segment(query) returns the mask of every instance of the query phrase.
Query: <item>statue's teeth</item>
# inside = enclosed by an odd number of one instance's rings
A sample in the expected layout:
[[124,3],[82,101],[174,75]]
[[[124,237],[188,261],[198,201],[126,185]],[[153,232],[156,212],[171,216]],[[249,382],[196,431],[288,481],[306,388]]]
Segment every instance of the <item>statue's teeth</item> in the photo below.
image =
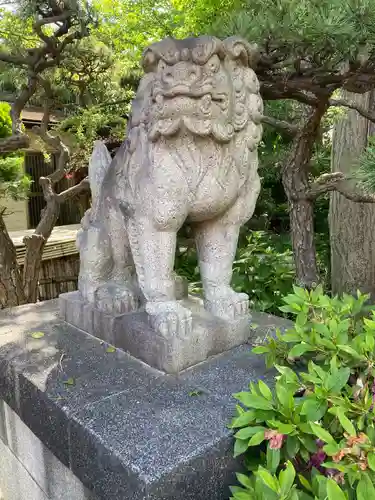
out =
[[203,112],[207,112],[209,111],[212,100],[212,96],[209,94],[207,94],[203,96],[201,100],[201,108]]

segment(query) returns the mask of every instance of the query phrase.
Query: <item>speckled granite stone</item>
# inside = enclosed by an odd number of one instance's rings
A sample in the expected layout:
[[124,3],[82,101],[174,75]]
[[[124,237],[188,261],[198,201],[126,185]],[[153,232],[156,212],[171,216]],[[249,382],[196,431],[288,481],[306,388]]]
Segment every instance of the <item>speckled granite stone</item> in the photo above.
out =
[[[182,372],[178,376],[168,375],[154,369],[120,350],[108,349],[108,345],[58,319],[58,303],[53,301],[33,305],[22,306],[0,314],[0,398],[6,401],[32,431],[80,480],[99,500],[181,500],[224,500],[229,496],[228,485],[235,483],[234,472],[240,468],[240,463],[232,457],[232,437],[227,425],[232,415],[234,402],[230,393],[245,389],[250,381],[265,377],[272,381],[273,374],[266,371],[260,358],[251,355],[249,346],[238,347]],[[257,323],[264,319],[266,332],[259,327],[260,337],[274,329],[275,321],[265,315],[257,317]],[[37,340],[31,336],[36,330],[44,335]]]

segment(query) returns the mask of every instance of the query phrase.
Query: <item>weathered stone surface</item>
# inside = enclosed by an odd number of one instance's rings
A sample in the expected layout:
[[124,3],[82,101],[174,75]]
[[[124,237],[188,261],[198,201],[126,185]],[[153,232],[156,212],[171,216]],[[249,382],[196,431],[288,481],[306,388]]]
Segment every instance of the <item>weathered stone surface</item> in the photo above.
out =
[[4,493],[4,500],[37,500],[41,498],[51,500],[96,500],[93,494],[88,491],[73,473],[58,460],[22,421],[19,417],[5,402],[0,400],[0,421],[6,432],[0,436],[0,485]]
[[[166,331],[162,332],[154,327],[149,320],[149,316],[144,310],[115,316],[108,314],[93,307],[84,302],[79,292],[71,292],[60,296],[60,309],[63,319],[72,325],[94,335],[100,339],[122,349],[153,367],[168,373],[177,373],[206,359],[210,356],[226,351],[241,344],[248,342],[252,332],[250,326],[250,316],[243,316],[233,320],[225,320],[212,316],[202,307],[200,298],[191,298],[178,302],[192,313],[192,327],[189,332],[175,331],[172,326]],[[87,317],[93,317],[92,329],[87,329]]]
[[[239,469],[240,463],[232,458],[232,438],[227,426],[233,411],[233,400],[229,393],[246,389],[249,381],[272,376],[266,372],[261,361],[250,354],[250,347],[240,347],[206,361],[173,377],[151,368],[120,350],[110,353],[100,341],[58,319],[58,304],[52,301],[46,303],[24,306],[0,314],[0,398],[6,401],[32,431],[80,480],[100,500],[166,500],[224,500],[229,494],[227,486],[235,482],[234,471]],[[44,332],[44,336],[38,340],[32,337],[32,331]],[[261,324],[262,315],[256,321]],[[266,333],[260,329],[260,337]],[[0,426],[0,435],[5,432]]]
[[[192,351],[196,336],[195,318],[191,308],[178,298],[186,294],[186,288],[173,271],[177,232],[187,220],[194,230],[204,294],[204,308],[213,317],[227,321],[228,337],[236,335],[230,323],[248,315],[248,296],[231,290],[232,265],[236,250],[240,226],[252,216],[260,188],[257,148],[262,132],[260,121],[263,107],[257,78],[252,68],[256,50],[245,41],[233,36],[223,41],[209,36],[182,40],[166,39],[149,47],[144,53],[143,64],[145,72],[132,107],[132,116],[128,126],[128,136],[112,162],[103,144],[98,143],[94,150],[89,170],[93,199],[92,208],[84,217],[77,241],[81,256],[79,288],[85,302],[112,316],[145,309],[152,330],[162,337],[189,338]],[[99,318],[94,311],[94,330],[98,332],[109,318]],[[195,354],[186,351],[184,342],[178,356],[195,359]],[[86,330],[91,324],[91,313],[81,313],[86,321]],[[243,332],[239,327],[236,345],[243,339]],[[202,352],[207,356],[210,352],[202,341]],[[229,338],[222,346],[232,346],[234,342]],[[77,318],[76,310],[65,312]],[[171,356],[177,353],[178,347],[171,348]]]

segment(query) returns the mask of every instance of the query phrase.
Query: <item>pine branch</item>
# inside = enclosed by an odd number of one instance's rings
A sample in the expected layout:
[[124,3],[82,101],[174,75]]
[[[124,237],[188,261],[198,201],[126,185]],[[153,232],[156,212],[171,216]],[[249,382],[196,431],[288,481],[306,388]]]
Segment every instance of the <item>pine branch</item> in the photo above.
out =
[[375,113],[370,111],[370,110],[358,104],[351,102],[346,101],[342,99],[330,99],[329,104],[331,105],[329,106],[343,107],[347,107],[347,108],[355,110],[362,116],[373,122],[375,122]]
[[58,195],[57,194],[58,200],[61,204],[62,203],[84,192],[85,192],[89,191],[90,187],[90,185],[88,177],[85,177],[81,182],[74,186],[65,190]]
[[286,121],[280,120],[278,120],[272,117],[262,115],[261,122],[289,135],[289,136],[293,137],[300,131],[300,127],[297,125],[292,124]]
[[25,134],[21,134],[19,135],[13,135],[9,137],[5,138],[0,141],[0,154],[12,152],[28,148],[30,144],[30,138]]
[[29,100],[35,93],[37,89],[37,80],[34,74],[31,73],[29,76],[27,85],[23,89],[20,94],[13,103],[11,111],[12,125],[12,133],[15,135],[22,135],[22,124],[21,115],[22,111]]
[[28,66],[31,60],[31,58],[27,58],[15,55],[10,54],[6,52],[0,52],[0,61],[1,61],[12,64],[18,66]]
[[310,185],[309,189],[305,194],[306,198],[310,200],[314,200],[323,194],[334,191],[338,192],[351,201],[359,203],[375,203],[375,195],[370,193],[363,192],[351,183],[351,179],[347,177],[341,172],[324,174],[319,177]]
[[311,92],[298,91],[295,88],[291,89],[285,84],[281,87],[272,82],[261,81],[261,85],[260,90],[262,96],[264,100],[268,100],[291,99],[296,100],[304,104],[316,107],[319,103],[319,99]]

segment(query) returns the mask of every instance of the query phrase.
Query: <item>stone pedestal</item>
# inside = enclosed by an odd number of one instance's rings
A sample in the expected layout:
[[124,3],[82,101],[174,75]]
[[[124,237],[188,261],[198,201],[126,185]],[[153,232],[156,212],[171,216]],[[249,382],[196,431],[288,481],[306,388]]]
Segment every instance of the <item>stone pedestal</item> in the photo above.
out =
[[177,373],[201,362],[213,355],[227,351],[237,346],[248,342],[251,331],[250,326],[251,316],[243,316],[236,320],[228,321],[214,317],[204,309],[201,299],[193,296],[178,302],[192,312],[193,320],[191,332],[183,334],[177,330],[167,335],[163,335],[151,326],[147,313],[142,309],[136,312],[118,315],[111,315],[97,309],[93,306],[84,302],[79,292],[72,292],[59,296],[60,316],[68,323],[98,338],[103,341],[123,350],[153,367],[167,373]]
[[[0,453],[0,489],[12,500],[222,500],[230,497],[228,485],[236,485],[235,472],[241,471],[241,461],[233,458],[233,433],[228,427],[236,403],[231,394],[247,389],[250,381],[256,382],[260,378],[271,384],[274,374],[266,371],[263,358],[252,354],[250,345],[241,346],[209,359],[176,375],[168,375],[152,368],[119,349],[111,353],[98,339],[58,319],[58,302],[31,304],[0,312]],[[254,342],[260,342],[277,327],[289,326],[285,320],[254,312]]]

